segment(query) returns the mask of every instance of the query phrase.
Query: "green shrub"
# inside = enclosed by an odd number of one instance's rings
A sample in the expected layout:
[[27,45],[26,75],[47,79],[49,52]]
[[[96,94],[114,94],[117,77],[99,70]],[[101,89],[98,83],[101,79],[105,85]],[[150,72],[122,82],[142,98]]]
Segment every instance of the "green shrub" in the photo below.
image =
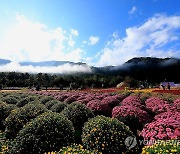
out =
[[4,133],[0,131],[0,154],[8,154],[7,151],[8,153],[8,148],[5,142],[5,138]]
[[3,122],[6,117],[6,108],[7,104],[3,102],[0,102],[0,130],[4,129],[3,128]]
[[73,133],[74,135],[74,129],[71,121],[68,120],[64,115],[57,113],[52,112],[48,112],[41,115],[34,119],[29,123],[25,125],[25,126],[19,133],[14,141],[14,146],[10,149],[10,153],[15,154],[13,153],[23,154],[27,153],[29,154],[33,154],[44,153],[50,151],[57,151],[64,146],[66,146],[71,145],[74,140]]
[[16,103],[16,104],[18,107],[22,107],[30,102],[36,101],[38,99],[34,96],[30,96],[28,97],[22,98],[21,100]]
[[89,118],[93,118],[94,116],[93,112],[88,108],[85,105],[75,102],[71,104],[66,107],[61,113],[65,115],[71,122],[72,120],[73,125],[75,129],[81,129],[83,127],[84,123],[88,121]]
[[64,147],[61,149],[60,150],[58,153],[55,154],[62,154],[69,153],[67,154],[71,153],[74,154],[72,153],[81,154],[94,154],[99,153],[95,151],[91,151],[86,149],[85,150],[83,146],[79,144],[80,145],[74,144],[73,145],[65,147]]
[[164,94],[159,97],[161,98],[166,101],[167,101],[172,104],[174,100],[178,98],[178,96],[171,94]]
[[4,97],[8,95],[9,94],[5,92],[1,92],[0,95],[2,97]]
[[15,110],[13,110],[11,114],[7,117],[5,121],[6,131],[6,137],[9,138],[14,138],[21,129],[22,129],[23,125],[24,125],[32,119],[41,114],[48,111],[43,104],[35,103],[33,104],[28,104],[21,108],[19,108]]
[[121,93],[125,98],[132,94],[134,92],[128,91],[122,91],[122,93]]
[[18,102],[18,98],[15,97],[11,95],[9,95],[7,96],[2,98],[2,101],[7,103],[10,104],[16,104]]
[[50,101],[55,99],[52,97],[46,96],[42,96],[44,97],[40,97],[39,101],[43,104],[45,104],[49,101]]
[[4,130],[5,129],[4,120],[6,119],[13,109],[17,108],[16,105],[12,104],[8,104],[3,102],[0,102],[0,130]]
[[140,99],[142,100],[143,104],[146,100],[147,99],[151,96],[151,93],[147,92],[143,92],[142,94],[141,92]]
[[66,107],[61,113],[65,115],[71,122],[72,120],[73,125],[75,129],[75,138],[77,143],[81,143],[81,140],[82,128],[85,122],[87,122],[89,118],[93,118],[94,116],[93,112],[88,108],[85,105],[75,102],[71,104]]
[[51,108],[51,111],[59,113],[64,110],[65,107],[67,107],[67,104],[63,102],[59,102],[61,103],[54,104]]
[[157,141],[154,145],[150,146],[145,146],[142,151],[142,154],[158,154],[156,153],[161,154],[176,154],[180,153],[180,149],[179,142],[178,140],[165,140],[167,141],[159,140],[161,141]]
[[60,103],[60,101],[56,100],[51,100],[47,102],[46,101],[45,105],[47,109],[49,109],[54,105],[58,103]]
[[132,115],[132,116],[129,115],[124,117],[122,116],[117,117],[118,120],[122,122],[127,126],[128,126],[135,136],[136,134],[137,136],[137,130],[142,130],[143,128],[143,123],[139,122],[139,118],[135,116]]
[[[125,139],[129,136],[133,136],[133,134],[129,129],[129,127],[128,127],[121,122],[116,119],[114,119],[102,116],[98,116],[92,119],[91,119],[86,123],[85,124],[83,128],[82,140],[83,144],[86,149],[98,150],[98,152],[101,152],[107,154],[123,152],[129,152],[125,145]],[[137,147],[130,149],[132,153],[136,153]]]

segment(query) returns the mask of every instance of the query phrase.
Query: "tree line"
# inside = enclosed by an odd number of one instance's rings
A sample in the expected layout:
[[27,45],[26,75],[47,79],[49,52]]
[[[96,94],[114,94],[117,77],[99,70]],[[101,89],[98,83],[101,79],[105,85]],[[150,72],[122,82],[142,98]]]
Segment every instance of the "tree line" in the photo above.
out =
[[39,86],[40,87],[47,87],[45,88],[52,87],[60,88],[64,87],[68,87],[71,85],[76,85],[76,87],[93,88],[98,88],[102,87],[105,88],[114,87],[119,83],[123,81],[129,82],[132,86],[136,86],[140,83],[138,81],[130,77],[123,77],[118,75],[114,76],[105,75],[99,74],[78,74],[68,75],[48,74],[44,73],[46,74],[41,73],[35,74],[24,73],[10,72],[4,73],[6,72],[1,72],[0,75],[0,87],[1,89],[7,87],[26,87],[31,88]]

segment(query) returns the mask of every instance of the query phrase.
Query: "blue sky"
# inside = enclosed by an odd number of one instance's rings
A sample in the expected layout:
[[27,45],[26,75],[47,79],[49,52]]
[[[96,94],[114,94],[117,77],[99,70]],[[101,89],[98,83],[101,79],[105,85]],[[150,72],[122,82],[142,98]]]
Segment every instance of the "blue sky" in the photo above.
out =
[[119,65],[131,58],[139,56],[168,57],[176,57],[180,58],[180,40],[180,4],[179,0],[7,0],[0,0],[0,58],[10,59],[14,61],[31,61],[54,60],[67,60],[76,62],[80,61],[85,62],[91,65],[101,66],[110,65]]

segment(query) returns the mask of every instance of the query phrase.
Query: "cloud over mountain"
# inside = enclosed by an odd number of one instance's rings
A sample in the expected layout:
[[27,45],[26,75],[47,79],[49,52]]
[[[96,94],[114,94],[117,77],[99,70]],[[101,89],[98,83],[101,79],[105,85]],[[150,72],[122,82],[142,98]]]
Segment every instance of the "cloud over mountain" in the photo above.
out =
[[166,46],[172,42],[178,43],[180,34],[176,32],[180,29],[180,16],[171,16],[159,15],[155,15],[155,16],[149,19],[144,23],[142,25],[131,27],[126,29],[126,36],[123,38],[114,38],[110,41],[107,43],[106,47],[102,50],[102,54],[98,63],[98,65],[102,66],[107,65],[118,65],[134,57],[144,56],[165,57],[180,57],[180,50],[175,50],[172,45],[171,48]]

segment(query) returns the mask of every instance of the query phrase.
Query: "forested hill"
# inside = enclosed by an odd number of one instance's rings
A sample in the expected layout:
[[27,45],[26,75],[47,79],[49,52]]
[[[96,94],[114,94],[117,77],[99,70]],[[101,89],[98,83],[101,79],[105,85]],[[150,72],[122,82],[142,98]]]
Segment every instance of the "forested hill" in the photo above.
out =
[[[142,80],[147,80],[153,82],[157,82],[164,81],[165,79],[169,81],[180,82],[180,59],[174,58],[162,58],[142,57],[138,57],[129,60],[123,64],[118,66],[114,66],[98,67],[90,66],[91,70],[91,73],[86,73],[91,75],[96,74],[107,76],[116,76],[118,75],[124,77],[129,76],[135,78],[133,79]],[[75,63],[67,61],[45,61],[43,62],[20,62],[19,64],[22,66],[26,66],[31,65],[35,67],[38,66],[43,67],[47,67],[63,65],[68,63],[72,65],[89,66],[85,63]],[[0,67],[7,64],[11,62],[12,61],[1,59],[0,60]]]
[[130,60],[119,66],[99,67],[101,68],[94,67],[92,68],[93,72],[98,73],[109,75],[132,76],[130,77],[132,77],[138,80],[148,80],[153,82],[160,81],[164,81],[165,79],[169,81],[180,82],[180,59],[174,58],[162,58],[142,57],[138,57],[136,58],[130,59]]

